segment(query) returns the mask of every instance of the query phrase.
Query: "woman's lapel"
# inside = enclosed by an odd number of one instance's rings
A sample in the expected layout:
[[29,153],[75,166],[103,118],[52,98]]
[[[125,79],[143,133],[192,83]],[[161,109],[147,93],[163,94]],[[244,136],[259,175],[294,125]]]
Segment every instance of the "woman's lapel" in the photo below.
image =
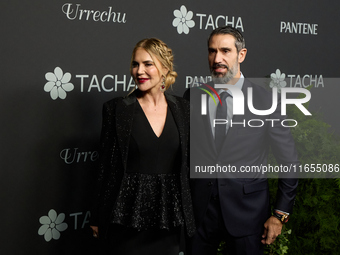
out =
[[137,99],[135,94],[134,92],[123,98],[123,99],[118,105],[117,103],[116,112],[116,130],[123,161],[124,168],[126,171],[127,164],[128,150],[133,120],[133,116],[135,109]]

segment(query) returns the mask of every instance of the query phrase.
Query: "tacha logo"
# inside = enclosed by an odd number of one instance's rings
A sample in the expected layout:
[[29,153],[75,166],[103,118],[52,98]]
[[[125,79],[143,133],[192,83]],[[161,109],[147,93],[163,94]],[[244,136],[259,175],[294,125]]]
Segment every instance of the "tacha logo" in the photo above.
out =
[[[110,93],[114,91],[129,91],[136,86],[133,77],[126,75],[110,74],[106,74],[102,76],[99,76],[95,74],[76,74],[72,76],[69,72],[64,72],[60,67],[56,67],[53,72],[47,72],[45,75],[47,82],[44,86],[44,91],[49,92],[50,96],[53,100],[59,99],[65,99],[67,95],[67,92],[72,92],[77,86],[80,93],[89,93],[94,91]],[[73,79],[73,83],[71,83],[71,78]]]
[[63,73],[62,69],[59,67],[54,68],[54,73],[50,72],[46,73],[45,76],[47,82],[44,87],[44,92],[49,92],[52,99],[55,100],[58,98],[63,99],[65,99],[67,95],[66,92],[70,92],[74,89],[74,85],[70,82],[71,78],[71,74],[67,72]]
[[232,26],[241,31],[244,32],[242,17],[223,15],[218,15],[216,16],[212,14],[202,13],[193,13],[193,11],[188,10],[186,6],[182,5],[180,8],[173,11],[174,18],[172,22],[172,26],[178,29],[177,30],[178,34],[188,34],[190,30],[197,25],[197,29],[204,30],[210,29],[213,30],[218,27],[229,25]]
[[270,77],[271,77],[271,81],[269,86],[272,88],[276,87],[277,88],[279,93],[281,92],[281,88],[286,87],[287,84],[285,80],[286,76],[285,73],[281,73],[281,72],[278,68],[275,73],[272,73]]
[[175,18],[173,21],[172,25],[177,28],[178,35],[183,33],[187,34],[189,33],[189,29],[194,27],[195,26],[195,22],[192,20],[193,16],[193,12],[191,11],[187,11],[187,9],[183,4],[180,8],[180,10],[174,10],[174,14]]
[[91,215],[90,211],[84,212],[78,212],[70,213],[67,217],[67,221],[69,224],[66,223],[66,216],[63,212],[58,215],[54,209],[50,209],[47,216],[40,217],[39,222],[42,224],[38,231],[39,236],[44,236],[45,241],[49,243],[52,239],[59,240],[61,236],[61,232],[68,230],[74,230],[88,228],[89,224],[90,215]]
[[52,240],[52,239],[57,240],[61,237],[60,231],[61,232],[67,229],[68,227],[67,223],[64,223],[65,218],[65,214],[60,212],[59,216],[56,211],[52,209],[48,212],[48,216],[44,216],[40,217],[39,222],[43,225],[39,228],[38,233],[39,235],[43,235],[46,242],[48,242]]
[[312,86],[315,88],[324,88],[325,86],[323,78],[323,76],[322,75],[302,74],[304,75],[299,74],[295,75],[296,74],[286,74],[280,71],[280,69],[277,69],[275,73],[270,74],[271,81],[269,86],[272,88],[276,87],[278,89],[279,93],[283,87],[305,88]]

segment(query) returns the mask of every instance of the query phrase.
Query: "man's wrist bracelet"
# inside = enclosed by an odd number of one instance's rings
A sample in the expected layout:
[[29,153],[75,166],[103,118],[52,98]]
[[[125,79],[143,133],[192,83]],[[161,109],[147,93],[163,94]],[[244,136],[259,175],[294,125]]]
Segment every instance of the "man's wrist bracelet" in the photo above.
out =
[[273,216],[280,220],[281,223],[284,224],[288,222],[289,216],[288,214],[281,212],[279,212],[275,210],[273,212]]

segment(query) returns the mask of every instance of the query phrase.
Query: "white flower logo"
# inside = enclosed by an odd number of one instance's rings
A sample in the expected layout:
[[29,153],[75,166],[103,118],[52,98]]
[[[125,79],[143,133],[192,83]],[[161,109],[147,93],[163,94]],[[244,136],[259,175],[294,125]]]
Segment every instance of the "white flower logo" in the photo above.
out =
[[46,73],[45,77],[48,82],[45,84],[44,89],[46,92],[50,92],[50,95],[53,100],[55,100],[59,97],[61,99],[65,99],[66,97],[66,92],[70,92],[74,89],[74,85],[70,82],[71,78],[71,74],[67,72],[67,73],[63,74],[63,70],[59,67],[54,68],[54,73],[50,72]]
[[48,242],[53,238],[53,239],[58,240],[60,237],[60,232],[66,230],[68,227],[67,223],[63,223],[66,214],[62,213],[58,215],[57,214],[55,210],[51,209],[48,214],[48,216],[44,216],[40,217],[39,222],[43,225],[39,228],[38,233],[40,235],[44,235],[44,239]]
[[187,11],[186,7],[183,4],[180,8],[180,10],[174,10],[174,14],[175,18],[173,21],[172,25],[175,27],[177,27],[177,32],[180,34],[184,33],[187,34],[189,33],[189,28],[191,28],[195,26],[195,22],[192,20],[191,20],[193,16],[193,12],[191,11]]
[[286,76],[285,73],[280,74],[282,73],[281,72],[278,68],[276,71],[276,73],[272,73],[270,76],[272,80],[271,81],[269,85],[272,89],[274,87],[278,88],[278,92],[282,91],[281,90],[281,88],[286,87],[286,81],[284,80]]

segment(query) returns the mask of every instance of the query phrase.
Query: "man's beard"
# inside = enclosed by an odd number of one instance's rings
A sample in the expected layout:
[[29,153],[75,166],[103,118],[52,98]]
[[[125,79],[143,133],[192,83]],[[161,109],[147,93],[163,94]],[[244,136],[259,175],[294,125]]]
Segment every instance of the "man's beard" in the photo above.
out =
[[[235,63],[230,69],[227,65],[219,64],[214,64],[212,68],[211,69],[211,73],[212,79],[215,84],[226,84],[235,77],[235,76],[238,72],[238,64],[236,61]],[[222,73],[217,73],[213,70],[217,67],[222,67],[227,68],[227,72],[222,76],[218,76]]]

